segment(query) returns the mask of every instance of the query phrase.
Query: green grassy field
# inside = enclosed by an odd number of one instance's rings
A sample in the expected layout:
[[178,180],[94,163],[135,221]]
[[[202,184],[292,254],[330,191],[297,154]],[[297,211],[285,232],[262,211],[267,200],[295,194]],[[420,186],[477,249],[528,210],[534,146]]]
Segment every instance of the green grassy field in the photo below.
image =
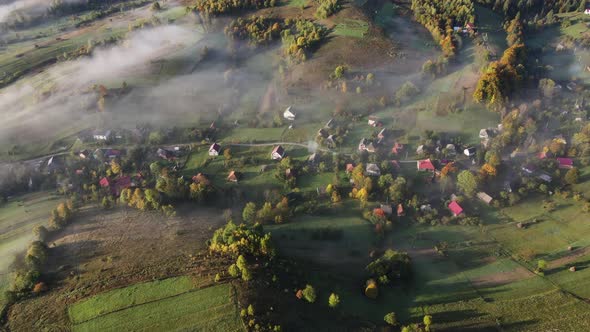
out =
[[164,329],[169,330],[228,331],[241,331],[245,330],[238,313],[233,289],[230,284],[224,284],[198,289],[191,277],[180,277],[139,284],[97,295],[72,305],[68,310],[74,331],[102,331],[129,330],[155,331]]
[[293,7],[297,7],[299,8],[306,5],[308,1],[306,0],[287,0],[286,3],[289,6]]
[[[376,238],[369,223],[363,220],[355,201],[348,201],[326,216],[309,216],[297,218],[287,224],[267,226],[282,250],[288,254],[313,263],[310,267],[309,280],[316,288],[327,292],[318,295],[327,297],[332,290],[340,295],[342,312],[377,322],[388,312],[394,310],[403,321],[416,321],[426,313],[432,314],[438,330],[468,329],[496,331],[500,327],[506,330],[543,330],[559,328],[579,331],[590,318],[590,312],[587,304],[561,290],[583,297],[588,297],[588,255],[583,255],[570,262],[578,267],[578,272],[567,272],[567,266],[552,267],[543,278],[532,273],[540,256],[551,262],[563,256],[567,243],[577,243],[577,248],[586,244],[590,227],[581,223],[572,207],[556,210],[532,227],[517,231],[515,223],[505,221],[541,211],[538,198],[504,210],[499,214],[492,210],[484,215],[486,226],[420,226],[394,222],[394,230],[383,242],[384,246],[408,252],[412,258],[415,279],[409,284],[380,287],[380,297],[374,301],[367,299],[361,292],[365,277],[363,267],[369,262],[368,253],[375,244]],[[342,232],[339,240],[318,240],[317,231],[326,229]],[[532,248],[538,252],[538,257],[527,260],[516,254],[526,248]],[[433,247],[442,242],[448,243],[447,255],[443,256],[434,252]],[[559,228],[559,235],[552,232],[553,228]],[[571,221],[561,220],[569,215]],[[554,307],[565,308],[556,312]]]
[[340,23],[339,21],[334,28],[333,32],[335,35],[342,36],[358,38],[363,38],[368,31],[369,26],[368,22],[360,20],[350,19],[342,19]]
[[50,215],[50,211],[58,204],[60,198],[49,193],[45,192],[40,192],[17,197],[10,199],[8,203],[0,206],[0,309],[5,305],[4,292],[9,285],[9,266],[13,261],[16,254],[26,249],[28,244],[33,238],[32,230],[34,226],[46,223]]

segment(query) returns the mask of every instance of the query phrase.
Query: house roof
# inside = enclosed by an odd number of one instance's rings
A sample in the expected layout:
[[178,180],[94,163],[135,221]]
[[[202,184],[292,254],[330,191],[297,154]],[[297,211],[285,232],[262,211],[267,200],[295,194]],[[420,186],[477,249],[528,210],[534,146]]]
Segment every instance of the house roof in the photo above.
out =
[[122,176],[116,179],[114,184],[118,191],[119,190],[125,188],[127,188],[131,186],[131,177],[129,176]]
[[217,143],[214,143],[210,146],[209,151],[214,151],[219,152],[221,150],[221,146]]
[[477,197],[481,200],[488,204],[494,199],[486,193],[484,192],[479,192],[478,194],[477,192]]
[[400,215],[404,213],[404,209],[402,204],[400,204],[402,203],[398,204],[397,209],[397,214]]
[[202,173],[198,173],[198,174],[192,177],[193,182],[198,183],[200,183],[204,185],[209,185],[210,183],[209,178],[208,180],[207,176]]
[[375,164],[371,163],[369,164],[367,164],[366,169],[367,172],[380,172],[380,168]]
[[290,116],[294,117],[295,116],[294,112],[291,111],[292,107],[293,106],[289,106],[284,112],[284,116]]
[[279,145],[275,147],[274,148],[272,151],[273,154],[276,153],[280,155],[283,155],[284,154],[284,150],[282,146],[280,145]]
[[427,160],[422,160],[418,161],[418,169],[423,170],[435,170],[435,169],[434,165],[430,159],[425,159]]
[[99,181],[100,186],[102,187],[106,187],[110,186],[110,182],[108,178],[104,177]]
[[397,142],[396,142],[393,147],[392,149],[392,153],[396,154],[402,151],[404,147],[403,145]]
[[456,201],[452,201],[448,206],[448,207],[454,215],[458,215],[462,213],[463,211],[463,209]]
[[227,179],[229,181],[236,181],[238,180],[237,173],[235,171],[231,171],[228,176]]
[[559,161],[559,166],[562,167],[573,167],[573,159],[569,158],[557,158],[558,163]]
[[392,214],[392,206],[388,204],[380,204],[381,211],[382,209],[386,215],[388,215]]

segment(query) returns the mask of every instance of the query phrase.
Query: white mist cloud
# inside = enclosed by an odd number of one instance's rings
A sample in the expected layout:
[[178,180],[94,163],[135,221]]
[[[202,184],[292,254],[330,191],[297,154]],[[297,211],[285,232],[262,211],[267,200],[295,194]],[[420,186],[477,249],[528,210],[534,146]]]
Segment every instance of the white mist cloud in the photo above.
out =
[[[29,15],[41,15],[47,12],[47,10],[51,7],[52,1],[50,0],[18,0],[11,3],[0,5],[0,23],[8,21],[15,13],[17,11],[21,11]],[[75,3],[85,1],[83,0],[62,0],[63,3]]]

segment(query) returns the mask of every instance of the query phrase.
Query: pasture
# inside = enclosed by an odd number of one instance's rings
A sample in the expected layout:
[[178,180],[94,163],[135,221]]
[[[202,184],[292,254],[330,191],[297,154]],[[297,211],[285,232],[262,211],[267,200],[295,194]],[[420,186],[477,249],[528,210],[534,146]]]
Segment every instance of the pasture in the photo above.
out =
[[196,288],[195,282],[189,277],[174,278],[134,285],[100,294],[72,305],[68,309],[70,318],[73,325],[72,331],[100,331],[131,330],[156,331],[164,328],[168,330],[232,331],[245,331],[244,327],[239,316],[235,296],[235,292],[230,284],[223,284],[200,289]]
[[[342,311],[375,322],[380,321],[384,314],[392,310],[404,321],[418,321],[423,314],[432,314],[439,330],[471,329],[495,331],[499,327],[509,331],[559,329],[574,330],[583,328],[590,317],[589,305],[575,297],[588,297],[588,246],[587,239],[590,226],[581,222],[574,209],[561,201],[557,210],[548,214],[543,213],[539,198],[498,212],[484,214],[484,226],[422,226],[395,219],[392,233],[379,243],[370,223],[362,219],[356,201],[345,201],[327,215],[299,217],[287,224],[267,226],[281,249],[288,254],[307,262],[309,267],[308,279],[320,292],[320,298],[334,291],[340,295]],[[363,269],[370,260],[368,252],[378,247],[406,251],[411,255],[415,276],[411,283],[381,286],[379,298],[375,301],[367,299],[362,293],[362,287],[367,277]],[[515,218],[524,220],[526,213],[530,216],[541,215],[539,223],[517,231]],[[546,259],[550,267],[544,277],[533,273],[538,259]],[[579,270],[573,274],[566,269],[575,264]],[[444,253],[438,253],[433,247],[445,245]],[[567,244],[574,244],[574,252],[567,252]],[[531,250],[537,253],[531,257],[525,254]],[[555,307],[565,308],[556,312]]]
[[9,285],[10,277],[8,273],[15,256],[26,249],[29,243],[34,237],[32,230],[35,226],[45,224],[49,218],[51,210],[56,207],[61,198],[46,192],[38,192],[34,193],[12,198],[6,203],[0,206],[0,310],[4,305],[4,292]]
[[343,19],[337,23],[333,30],[334,35],[349,37],[358,38],[363,38],[369,30],[369,23],[365,21],[361,20],[349,19]]

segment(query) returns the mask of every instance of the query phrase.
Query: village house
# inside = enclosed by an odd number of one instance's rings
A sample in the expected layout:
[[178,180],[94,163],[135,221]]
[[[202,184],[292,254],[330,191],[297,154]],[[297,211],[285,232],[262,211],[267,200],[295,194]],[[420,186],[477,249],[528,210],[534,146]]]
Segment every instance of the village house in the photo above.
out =
[[454,216],[458,216],[462,214],[463,213],[463,209],[456,201],[452,201],[448,206],[449,209],[453,215]]
[[475,156],[476,152],[476,149],[473,147],[468,148],[464,149],[464,155],[468,156],[469,157]]
[[526,164],[522,166],[521,165],[521,170],[526,173],[526,174],[531,175],[535,172],[536,168],[533,164]]
[[424,145],[419,145],[416,150],[416,154],[422,154],[424,151]]
[[393,147],[392,150],[392,154],[399,154],[403,152],[404,146],[401,144],[397,142],[396,142]]
[[279,145],[275,147],[274,148],[271,153],[271,159],[274,160],[279,160],[283,159],[285,155],[285,151],[283,147]]
[[585,9],[584,14],[586,15],[590,15],[590,9]]
[[366,167],[366,174],[370,176],[380,176],[381,174],[380,168],[375,164],[371,163],[368,163]]
[[333,119],[332,117],[325,125],[324,127],[328,129],[332,128],[334,120]]
[[210,183],[210,181],[206,175],[202,173],[198,173],[198,174],[192,177],[193,182],[199,184],[206,185],[207,187]]
[[562,169],[570,169],[574,167],[573,163],[573,159],[569,158],[557,158],[557,160],[559,164],[559,168]]
[[552,181],[552,177],[550,175],[543,173],[542,173],[538,175],[537,178],[547,183],[550,183]]
[[397,216],[400,217],[404,216],[405,214],[405,212],[402,204],[400,204],[402,203],[398,204],[397,209]]
[[220,154],[221,150],[221,146],[217,143],[213,143],[210,147],[208,152],[209,156],[217,156]]
[[292,168],[287,168],[285,171],[285,177],[288,179],[290,179],[295,176],[295,170],[291,169]]
[[427,160],[421,160],[417,161],[417,169],[423,171],[435,171],[435,167],[434,165],[430,159],[425,159]]
[[380,207],[384,214],[388,216],[392,215],[393,212],[392,207],[390,204],[380,204]]
[[326,144],[327,144],[332,147],[335,147],[336,145],[335,140],[335,136],[332,134],[330,135],[326,138]]
[[236,171],[231,171],[228,176],[227,179],[227,181],[237,183],[238,181],[238,173],[234,172]]
[[354,169],[355,166],[353,165],[355,164],[349,163],[346,166],[346,173],[351,173]]
[[174,152],[166,149],[158,148],[157,153],[158,156],[163,159],[167,160],[171,160],[175,159],[175,155]]
[[48,159],[45,170],[48,173],[53,173],[62,169],[63,167],[62,161],[57,157],[53,156],[52,156]]
[[290,106],[284,111],[283,116],[286,120],[293,121],[295,120],[296,114],[292,111],[292,107]]
[[377,136],[379,140],[383,140],[386,136],[387,134],[387,130],[388,129],[384,128],[378,133],[378,136]]
[[112,180],[106,177],[101,178],[99,184],[102,188],[109,189],[110,193],[115,196],[119,196],[121,192],[125,189],[130,188],[132,185],[131,178],[128,176],[121,176],[116,179]]
[[98,130],[96,130],[93,132],[93,136],[94,140],[99,141],[107,141],[111,139],[112,132],[111,131],[111,130],[102,131]]
[[319,160],[319,155],[316,153],[311,154],[308,158],[308,162],[311,164],[316,164]]
[[373,116],[370,116],[368,119],[368,125],[373,127],[377,127],[381,126],[381,122],[379,122],[378,118]]
[[479,192],[478,194],[477,192],[477,197],[486,204],[488,204],[488,205],[492,202],[493,198],[491,196],[484,192]]
[[320,137],[325,137],[329,134],[328,133],[324,128],[320,128],[318,131],[317,136]]
[[79,158],[84,159],[86,159],[90,157],[90,155],[91,155],[89,150],[85,149],[78,152],[78,154]]
[[363,138],[359,143],[358,150],[361,151],[366,151],[370,153],[374,153],[376,150],[375,146],[374,146],[373,142],[365,138]]

